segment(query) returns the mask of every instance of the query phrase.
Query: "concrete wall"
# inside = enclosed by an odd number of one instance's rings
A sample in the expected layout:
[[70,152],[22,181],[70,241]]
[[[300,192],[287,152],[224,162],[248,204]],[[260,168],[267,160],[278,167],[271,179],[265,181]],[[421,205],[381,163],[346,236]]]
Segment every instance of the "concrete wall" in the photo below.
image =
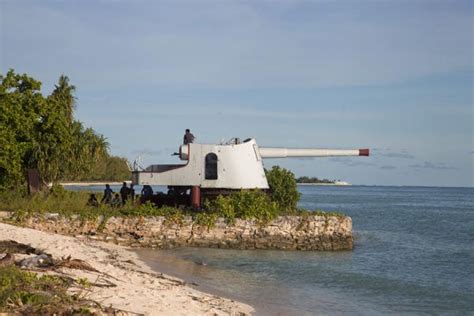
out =
[[50,215],[42,218],[36,217],[27,220],[26,226],[37,229],[67,235],[77,236],[82,235],[92,239],[103,240],[134,247],[147,247],[168,248],[185,246],[194,247],[228,248],[237,249],[271,249],[294,250],[349,250],[353,248],[352,222],[350,217],[323,216],[309,216],[305,217],[287,216],[278,217],[263,227],[253,221],[237,219],[233,225],[229,225],[222,219],[218,219],[214,227],[209,229],[205,226],[198,225],[189,217],[185,218],[180,224],[173,223],[163,217],[132,218],[116,217],[108,219],[104,225],[100,225],[101,220],[84,222],[77,218],[70,219]]

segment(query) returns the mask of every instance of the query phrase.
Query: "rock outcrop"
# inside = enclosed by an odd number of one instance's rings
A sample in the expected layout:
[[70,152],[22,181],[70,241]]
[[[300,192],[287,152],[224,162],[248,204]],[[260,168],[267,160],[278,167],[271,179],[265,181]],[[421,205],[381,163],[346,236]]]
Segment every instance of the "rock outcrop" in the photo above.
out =
[[26,226],[39,230],[48,231],[65,235],[82,236],[93,239],[103,240],[133,247],[154,247],[158,248],[191,247],[225,248],[240,249],[270,249],[293,250],[349,250],[353,248],[352,221],[350,217],[338,216],[281,216],[263,226],[252,220],[246,220],[236,219],[234,224],[227,224],[224,219],[218,219],[212,229],[198,224],[190,217],[186,217],[179,223],[172,222],[164,217],[113,217],[104,222],[103,219],[84,221],[77,218],[68,218],[50,215],[42,217],[33,217],[26,220]]

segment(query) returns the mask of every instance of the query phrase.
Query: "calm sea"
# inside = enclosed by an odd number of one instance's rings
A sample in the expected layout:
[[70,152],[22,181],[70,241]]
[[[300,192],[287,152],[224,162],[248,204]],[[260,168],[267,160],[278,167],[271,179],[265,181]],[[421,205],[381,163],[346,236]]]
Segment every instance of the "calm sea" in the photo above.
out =
[[258,315],[287,315],[346,314],[377,315],[382,313],[403,314],[457,314],[462,315],[474,313],[474,188],[394,187],[358,186],[338,187],[316,186],[301,186],[301,207],[343,212],[352,217],[355,240],[354,251],[332,252],[261,251],[246,251],[188,248],[169,250],[139,250],[140,257],[157,270],[197,283],[196,288],[240,300],[256,307]]

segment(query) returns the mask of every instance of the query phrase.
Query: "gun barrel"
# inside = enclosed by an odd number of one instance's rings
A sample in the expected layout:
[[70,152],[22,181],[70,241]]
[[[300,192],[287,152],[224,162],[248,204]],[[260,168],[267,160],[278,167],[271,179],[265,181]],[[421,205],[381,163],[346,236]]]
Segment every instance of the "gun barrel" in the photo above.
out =
[[369,156],[369,149],[356,149],[352,150],[330,149],[302,149],[280,148],[259,148],[260,154],[262,158],[276,158],[299,157],[326,157],[349,156]]

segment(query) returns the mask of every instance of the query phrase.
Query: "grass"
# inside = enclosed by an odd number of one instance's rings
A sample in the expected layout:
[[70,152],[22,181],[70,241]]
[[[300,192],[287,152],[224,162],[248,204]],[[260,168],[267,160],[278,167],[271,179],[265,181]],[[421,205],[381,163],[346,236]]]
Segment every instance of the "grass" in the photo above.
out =
[[[90,192],[80,191],[67,191],[61,188],[46,192],[40,192],[32,197],[15,194],[0,193],[0,210],[13,212],[12,220],[17,223],[22,223],[28,218],[34,216],[40,216],[46,213],[56,213],[67,218],[78,217],[84,223],[97,220],[99,232],[104,228],[109,218],[114,217],[139,217],[162,216],[166,217],[166,223],[171,225],[175,224],[180,225],[183,221],[185,216],[191,216],[196,224],[209,228],[214,227],[217,218],[224,218],[228,224],[232,225],[237,218],[255,220],[258,224],[263,225],[280,215],[286,215],[306,217],[313,215],[342,217],[346,215],[335,212],[313,211],[303,210],[281,211],[276,204],[264,193],[258,190],[238,192],[229,196],[219,196],[216,200],[204,203],[205,212],[188,209],[182,209],[166,206],[158,208],[150,203],[139,204],[128,201],[126,205],[116,208],[103,204],[98,207],[87,206],[87,202]],[[97,194],[99,201],[101,196]]]
[[[39,275],[35,273],[24,271],[15,266],[9,266],[5,267],[0,267],[0,312],[5,312],[18,313],[24,315],[92,315],[94,307],[102,310],[101,306],[96,303],[86,299],[84,294],[90,285],[82,280],[76,280],[59,276],[51,275]],[[67,292],[73,286],[82,290],[76,294],[72,295]]]
[[82,191],[77,192],[69,191],[64,191],[59,194],[53,193],[40,192],[32,197],[12,194],[0,193],[0,210],[13,212],[16,219],[20,222],[25,218],[34,215],[43,215],[46,213],[56,213],[66,217],[78,216],[83,220],[95,220],[100,217],[107,218],[114,216],[130,217],[143,216],[163,216],[173,214],[181,210],[175,208],[167,207],[157,208],[149,203],[140,205],[129,202],[122,207],[116,208],[103,204],[98,207],[87,206],[87,202],[90,193]]

